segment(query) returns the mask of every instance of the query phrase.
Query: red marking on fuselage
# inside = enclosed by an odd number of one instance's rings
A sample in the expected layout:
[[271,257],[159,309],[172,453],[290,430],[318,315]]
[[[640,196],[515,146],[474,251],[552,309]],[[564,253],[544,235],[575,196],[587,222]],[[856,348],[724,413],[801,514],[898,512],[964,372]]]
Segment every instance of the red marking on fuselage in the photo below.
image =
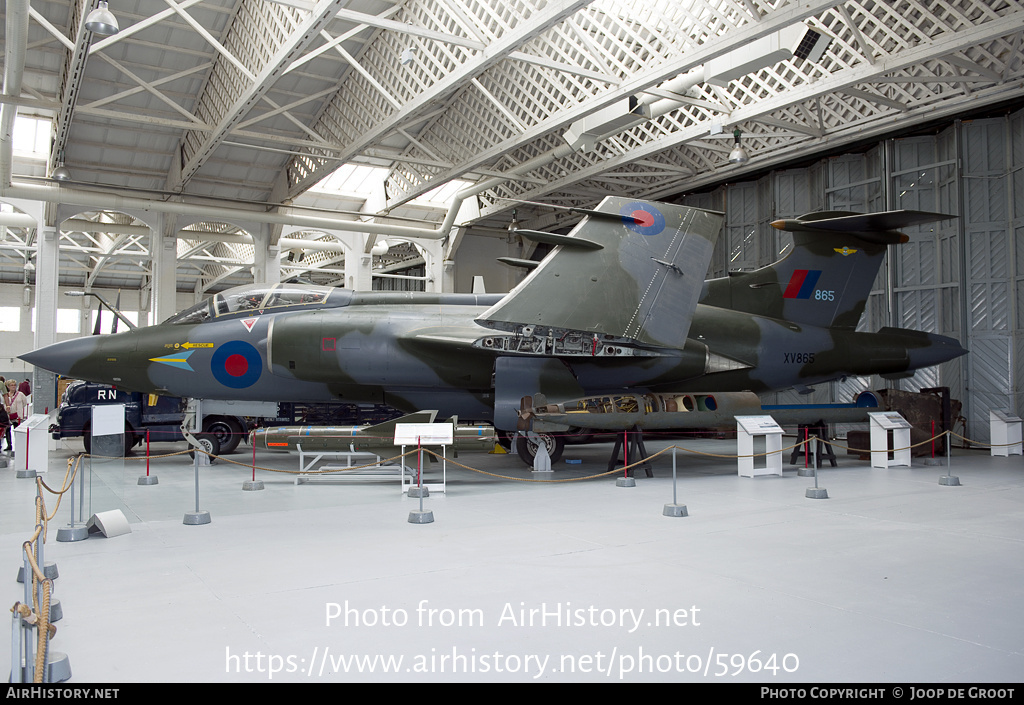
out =
[[244,356],[239,354],[232,354],[225,360],[225,371],[230,375],[234,377],[239,377],[245,374],[248,370],[248,362]]

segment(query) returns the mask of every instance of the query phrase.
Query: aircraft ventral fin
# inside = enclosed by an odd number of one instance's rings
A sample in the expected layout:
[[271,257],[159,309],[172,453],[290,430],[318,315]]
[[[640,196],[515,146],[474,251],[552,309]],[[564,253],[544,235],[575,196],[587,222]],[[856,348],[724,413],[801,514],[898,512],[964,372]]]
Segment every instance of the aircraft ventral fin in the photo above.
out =
[[[476,319],[483,326],[527,336],[538,335],[559,336],[568,331],[662,347],[683,347],[724,217],[719,213],[679,205],[606,197],[597,208],[600,218],[588,214],[512,292]],[[600,249],[582,249],[581,240],[598,245]]]

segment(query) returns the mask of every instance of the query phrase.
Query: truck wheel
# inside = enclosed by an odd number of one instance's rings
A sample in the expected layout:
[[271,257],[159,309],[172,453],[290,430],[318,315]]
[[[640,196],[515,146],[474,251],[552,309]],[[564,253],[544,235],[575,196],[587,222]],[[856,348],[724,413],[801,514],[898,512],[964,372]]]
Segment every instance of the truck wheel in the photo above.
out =
[[220,449],[218,454],[228,454],[233,452],[242,440],[243,430],[235,419],[224,417],[211,417],[204,420],[204,433],[215,436],[218,440]]
[[[515,446],[517,453],[524,462],[532,467],[539,443],[527,436],[521,434],[514,437]],[[559,460],[564,448],[564,437],[547,434],[535,434],[538,439],[545,444],[552,465]]]
[[[195,434],[195,439],[199,442],[199,446],[202,451],[210,456],[211,460],[221,454],[220,444],[218,439],[215,435],[206,433]],[[189,458],[195,458],[195,450],[189,450]]]

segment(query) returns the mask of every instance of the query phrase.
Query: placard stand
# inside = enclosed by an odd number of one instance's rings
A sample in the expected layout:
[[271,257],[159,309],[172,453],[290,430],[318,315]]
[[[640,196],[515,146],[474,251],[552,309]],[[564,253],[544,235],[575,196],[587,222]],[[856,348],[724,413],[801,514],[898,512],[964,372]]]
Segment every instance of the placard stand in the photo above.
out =
[[12,429],[12,438],[15,450],[13,465],[16,469],[16,478],[35,478],[38,474],[46,472],[48,467],[48,432],[49,416],[42,414],[32,414],[18,426]]
[[[897,412],[890,411],[886,412],[869,412],[871,452],[871,467],[886,468],[896,466],[911,466],[911,441],[910,437],[911,425]],[[892,431],[893,447],[889,448],[888,435]],[[889,460],[888,455],[891,450],[893,454],[893,459]]]
[[991,456],[1022,455],[1022,420],[1006,411],[990,410],[990,435],[992,443]]
[[[420,484],[427,490],[427,495],[431,491],[446,492],[446,447],[454,442],[454,425],[450,423],[400,423],[395,425],[395,433],[394,444],[401,447],[402,459],[402,493],[406,493],[416,484],[416,480],[420,480]],[[410,475],[408,483],[404,456],[408,445],[413,445],[418,447],[437,446],[442,446],[442,479],[440,483],[435,482],[431,483],[423,482],[421,478],[414,478]],[[422,474],[422,462],[420,462],[419,474]]]
[[[774,475],[783,476],[782,461],[782,442],[783,430],[771,416],[736,416],[737,426],[737,448],[738,462],[738,475],[742,477],[751,477],[766,475]],[[754,459],[754,436],[765,436],[765,466],[755,468]]]

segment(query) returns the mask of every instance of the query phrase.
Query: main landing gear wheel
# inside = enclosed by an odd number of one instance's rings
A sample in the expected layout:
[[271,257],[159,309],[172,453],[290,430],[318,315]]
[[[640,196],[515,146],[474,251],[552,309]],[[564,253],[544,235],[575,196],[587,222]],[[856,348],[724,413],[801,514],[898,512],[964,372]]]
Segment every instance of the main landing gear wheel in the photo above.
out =
[[514,443],[517,452],[522,460],[528,465],[533,466],[539,443],[543,442],[547,450],[551,463],[557,462],[560,458],[564,448],[564,439],[560,436],[545,434],[531,434],[527,436],[520,434],[515,436]]
[[232,419],[218,417],[214,417],[204,421],[204,433],[211,435],[216,437],[219,443],[219,452],[216,454],[230,454],[236,449],[242,439],[243,432],[240,426]]

